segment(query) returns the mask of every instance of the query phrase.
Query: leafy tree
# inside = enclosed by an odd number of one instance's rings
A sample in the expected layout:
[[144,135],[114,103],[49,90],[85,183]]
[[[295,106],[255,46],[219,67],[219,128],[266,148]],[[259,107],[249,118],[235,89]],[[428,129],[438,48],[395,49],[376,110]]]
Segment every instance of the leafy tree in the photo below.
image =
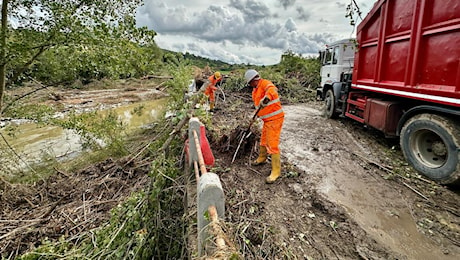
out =
[[[103,40],[98,44],[87,44],[71,47],[65,46],[61,46],[57,48],[52,48],[37,59],[25,76],[29,74],[38,80],[53,85],[61,84],[68,85],[79,79],[85,84],[94,79],[110,78],[115,79],[133,77],[141,77],[151,73],[162,66],[160,60],[163,55],[161,50],[154,44],[144,45],[125,39],[108,38]],[[61,57],[66,57],[65,61]]]
[[294,78],[298,79],[299,83],[302,87],[311,88],[315,88],[319,85],[320,79],[320,71],[321,65],[317,58],[313,57],[303,57],[290,51],[287,51],[282,55],[280,64],[278,66],[279,69],[284,72],[286,78]]
[[136,28],[134,16],[135,10],[144,1],[140,0],[125,1],[121,0],[74,0],[70,1],[54,0],[2,0],[2,6],[0,38],[0,108],[3,108],[3,103],[5,87],[20,79],[43,54],[52,50],[56,51],[59,47],[67,47],[69,52],[58,51],[66,56],[59,56],[61,63],[77,48],[84,49],[84,45],[101,46],[110,46],[115,43],[122,44],[116,40],[124,39],[124,43],[136,43],[145,46],[155,45],[153,39],[155,32],[142,28]]

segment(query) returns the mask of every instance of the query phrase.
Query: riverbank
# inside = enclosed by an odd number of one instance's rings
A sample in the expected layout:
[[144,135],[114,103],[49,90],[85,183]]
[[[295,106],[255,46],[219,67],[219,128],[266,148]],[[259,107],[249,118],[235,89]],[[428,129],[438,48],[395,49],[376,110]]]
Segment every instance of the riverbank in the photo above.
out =
[[[131,208],[131,202],[137,205],[146,199],[148,192],[144,193],[152,183],[151,174],[153,160],[147,149],[157,141],[171,127],[160,118],[161,123],[154,124],[153,113],[145,102],[155,102],[163,100],[161,106],[168,95],[163,89],[155,87],[163,83],[153,80],[131,80],[115,83],[99,83],[98,87],[88,87],[77,89],[46,88],[29,96],[21,105],[44,105],[55,108],[58,113],[64,114],[68,112],[86,114],[106,109],[117,110],[120,106],[127,107],[136,106],[128,113],[133,117],[149,116],[149,125],[130,132],[125,141],[126,156],[115,155],[116,151],[102,149],[96,152],[85,153],[73,158],[72,161],[61,163],[54,160],[33,164],[23,171],[6,176],[3,170],[0,179],[0,203],[2,207],[0,218],[0,251],[3,258],[14,258],[27,252],[42,252],[65,250],[68,245],[77,245],[82,240],[96,236],[91,232],[100,232],[108,228],[117,211],[128,212],[130,217],[137,216],[139,208]],[[19,97],[32,91],[33,87],[18,88],[12,96]],[[119,216],[113,221],[113,225],[117,225],[118,221],[123,221],[124,216]],[[118,118],[122,123],[128,112],[124,112]],[[15,151],[16,155],[24,162],[25,158],[20,153]],[[35,126],[39,131],[44,127]],[[112,236],[110,235],[101,235],[102,238]],[[13,150],[11,146],[7,150]]]

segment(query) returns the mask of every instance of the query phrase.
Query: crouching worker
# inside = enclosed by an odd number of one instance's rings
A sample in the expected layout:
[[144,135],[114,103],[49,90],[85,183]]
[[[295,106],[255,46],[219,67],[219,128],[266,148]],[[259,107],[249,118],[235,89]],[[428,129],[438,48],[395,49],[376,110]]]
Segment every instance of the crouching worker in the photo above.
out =
[[208,78],[209,83],[204,92],[204,93],[208,98],[210,106],[210,111],[213,111],[215,108],[215,93],[217,89],[216,84],[222,80],[221,74],[220,72],[216,72]]
[[284,113],[280,102],[277,88],[271,81],[261,78],[256,70],[250,69],[246,71],[244,76],[247,84],[248,84],[253,88],[252,93],[252,98],[256,109],[261,108],[257,115],[261,119],[263,120],[263,125],[260,142],[260,150],[258,158],[250,164],[255,165],[260,165],[266,163],[268,154],[271,158],[272,167],[271,174],[266,179],[266,183],[270,184],[275,182],[281,176],[281,162],[279,146],[280,135],[284,119]]

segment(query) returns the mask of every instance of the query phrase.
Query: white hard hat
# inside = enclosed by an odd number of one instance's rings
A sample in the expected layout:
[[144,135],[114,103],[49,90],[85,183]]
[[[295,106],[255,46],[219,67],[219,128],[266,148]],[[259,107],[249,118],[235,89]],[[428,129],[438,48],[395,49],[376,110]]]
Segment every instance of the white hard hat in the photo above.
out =
[[259,77],[259,73],[255,70],[254,69],[250,69],[246,71],[244,77],[246,81],[246,84],[250,84],[248,83],[257,77],[257,78]]

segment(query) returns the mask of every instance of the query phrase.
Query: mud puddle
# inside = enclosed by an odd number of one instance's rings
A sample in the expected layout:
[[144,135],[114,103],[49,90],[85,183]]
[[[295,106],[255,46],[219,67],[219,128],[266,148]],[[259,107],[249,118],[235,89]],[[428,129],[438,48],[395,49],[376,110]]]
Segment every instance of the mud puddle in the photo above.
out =
[[[417,230],[416,224],[406,203],[407,202],[396,189],[380,182],[366,178],[358,178],[353,174],[341,175],[334,171],[325,171],[326,175],[318,188],[331,201],[340,205],[345,208],[348,214],[375,240],[384,245],[390,250],[408,259],[456,259],[456,257],[443,256],[442,250],[424,235]],[[388,199],[380,200],[380,196],[387,196]]]

